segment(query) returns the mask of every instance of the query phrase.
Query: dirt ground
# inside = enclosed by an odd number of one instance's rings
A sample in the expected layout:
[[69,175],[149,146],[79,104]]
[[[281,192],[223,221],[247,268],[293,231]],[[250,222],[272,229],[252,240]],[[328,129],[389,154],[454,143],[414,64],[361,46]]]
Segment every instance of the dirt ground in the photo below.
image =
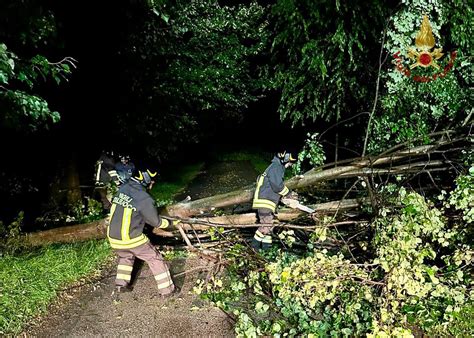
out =
[[[27,336],[49,337],[64,336],[144,336],[167,337],[235,337],[232,322],[225,313],[200,299],[195,295],[190,293],[198,278],[203,278],[204,273],[197,270],[191,273],[183,274],[174,279],[176,285],[181,289],[180,293],[168,299],[158,298],[156,284],[147,264],[142,264],[133,282],[134,286],[133,292],[121,294],[116,302],[111,295],[114,289],[115,263],[104,272],[104,277],[85,286],[71,289],[60,297],[59,301],[48,308],[48,314],[35,321],[23,334]],[[193,200],[237,189],[254,182],[258,174],[248,161],[217,162],[207,166],[203,172],[195,178],[181,194],[182,200],[189,194]],[[209,264],[205,261],[197,258],[173,259],[170,267],[172,276]]]
[[[118,302],[111,296],[114,289],[114,265],[105,271],[103,278],[71,291],[61,297],[61,301],[56,304],[52,305],[47,315],[39,319],[21,335],[28,336],[49,337],[64,336],[73,337],[98,336],[144,336],[167,337],[231,337],[235,336],[232,322],[225,313],[200,299],[190,292],[195,284],[196,279],[202,278],[203,272],[196,271],[181,275],[175,278],[175,284],[182,290],[176,295],[164,300],[157,296],[156,283],[147,265],[143,264],[138,271],[134,281],[134,288],[132,292],[120,294]],[[207,265],[206,261],[193,257],[184,259],[176,259],[172,261],[170,266],[172,275]]]

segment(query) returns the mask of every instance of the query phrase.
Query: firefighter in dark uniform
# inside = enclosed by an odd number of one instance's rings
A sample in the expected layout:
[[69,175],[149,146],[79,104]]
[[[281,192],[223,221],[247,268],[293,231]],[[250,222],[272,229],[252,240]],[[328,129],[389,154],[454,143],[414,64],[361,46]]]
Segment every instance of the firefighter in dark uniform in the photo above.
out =
[[99,193],[104,209],[109,210],[111,206],[111,200],[116,191],[116,188],[120,183],[119,175],[115,169],[116,163],[113,152],[111,151],[104,151],[101,155],[99,159],[96,164],[96,170],[95,179],[96,191]]
[[128,181],[132,175],[135,169],[135,165],[130,161],[130,156],[126,155],[121,155],[119,156],[120,160],[121,161],[115,164],[115,169],[117,173],[120,184],[122,184]]
[[292,165],[297,160],[292,157],[291,153],[283,152],[274,157],[271,163],[264,173],[257,178],[257,183],[253,201],[253,209],[257,209],[259,223],[267,226],[260,226],[255,233],[252,243],[252,247],[257,250],[260,249],[266,249],[270,247],[272,243],[272,237],[271,235],[273,228],[272,226],[275,212],[278,204],[281,198],[289,194],[289,190],[284,184],[284,177],[285,169]]
[[153,185],[153,178],[156,174],[149,171],[135,171],[130,180],[121,186],[112,200],[112,205],[110,213],[110,223],[107,230],[107,236],[110,244],[118,256],[118,264],[115,284],[117,293],[131,291],[130,283],[134,261],[136,257],[146,262],[150,268],[156,281],[159,294],[163,296],[172,294],[175,289],[168,267],[161,254],[157,251],[143,232],[145,223],[154,227],[165,228],[173,227],[175,223],[159,216],[154,201],[146,190]]

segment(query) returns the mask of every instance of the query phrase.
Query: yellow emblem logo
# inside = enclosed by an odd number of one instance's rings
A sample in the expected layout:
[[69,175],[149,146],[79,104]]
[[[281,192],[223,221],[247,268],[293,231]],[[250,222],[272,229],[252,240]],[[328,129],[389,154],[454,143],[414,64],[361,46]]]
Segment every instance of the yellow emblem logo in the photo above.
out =
[[437,69],[441,67],[435,62],[445,54],[441,52],[443,47],[434,49],[433,52],[429,52],[435,45],[435,39],[433,35],[431,26],[427,15],[424,15],[420,30],[417,35],[415,41],[416,49],[409,48],[408,56],[412,59],[416,60],[416,62],[410,66],[410,69],[420,66],[426,68],[432,66]]
[[452,68],[457,55],[456,51],[450,52],[450,60],[443,70],[431,75],[413,75],[411,69],[418,67],[426,68],[431,67],[438,69],[440,68],[436,61],[440,59],[444,54],[441,47],[440,48],[436,48],[432,51],[436,44],[428,17],[424,15],[420,30],[417,35],[415,41],[416,48],[408,48],[408,57],[415,62],[409,68],[404,66],[399,51],[393,55],[396,67],[401,73],[417,82],[430,82],[446,76]]

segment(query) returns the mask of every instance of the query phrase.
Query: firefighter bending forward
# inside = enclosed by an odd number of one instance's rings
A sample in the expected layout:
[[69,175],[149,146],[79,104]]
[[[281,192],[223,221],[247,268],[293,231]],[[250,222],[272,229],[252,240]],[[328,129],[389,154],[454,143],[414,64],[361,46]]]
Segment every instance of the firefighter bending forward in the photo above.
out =
[[259,223],[266,226],[259,226],[252,241],[252,247],[257,250],[260,249],[268,249],[272,243],[272,235],[274,214],[281,197],[285,196],[289,193],[289,189],[284,184],[284,177],[285,169],[291,166],[297,160],[289,153],[283,152],[274,157],[271,163],[261,176],[257,177],[257,183],[253,201],[253,209],[257,209]]
[[112,200],[110,215],[110,223],[107,230],[107,236],[111,246],[118,256],[118,262],[117,273],[115,282],[116,288],[115,292],[118,293],[131,291],[130,283],[134,261],[136,257],[146,262],[153,274],[156,281],[159,294],[163,296],[172,294],[175,289],[168,267],[162,256],[152,245],[143,232],[145,223],[155,227],[168,228],[172,222],[159,216],[153,200],[146,190],[153,185],[153,178],[156,174],[149,171],[136,171],[129,181],[122,185]]

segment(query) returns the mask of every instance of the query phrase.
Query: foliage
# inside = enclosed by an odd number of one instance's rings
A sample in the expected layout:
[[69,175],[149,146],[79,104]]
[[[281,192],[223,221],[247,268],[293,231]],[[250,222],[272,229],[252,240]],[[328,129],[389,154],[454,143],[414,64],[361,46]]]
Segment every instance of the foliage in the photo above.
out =
[[35,223],[44,227],[61,226],[68,223],[78,224],[91,222],[102,219],[105,217],[104,211],[102,203],[92,198],[86,196],[84,201],[80,201],[66,209],[58,206],[52,208],[49,211],[45,212],[40,216],[36,218]]
[[[441,332],[454,332],[465,337],[474,333],[468,322],[474,294],[472,287],[472,264],[474,260],[474,252],[468,231],[468,224],[443,205],[436,206],[417,193],[393,185],[383,190],[392,192],[383,199],[390,205],[378,208],[379,212],[369,228],[371,240],[364,263],[355,263],[353,256],[344,251],[312,249],[326,241],[326,232],[314,233],[306,253],[298,254],[274,247],[260,256],[256,256],[244,246],[236,245],[227,252],[226,258],[230,263],[227,274],[220,276],[215,276],[207,283],[200,281],[194,291],[236,317],[236,335],[253,337],[266,335],[283,336],[356,336],[367,335],[371,337],[394,336],[413,336],[414,329],[433,334]],[[452,202],[471,198],[472,194],[463,195],[464,189],[473,189],[473,182],[463,177],[457,179],[458,187],[445,197],[450,204],[459,205],[458,213],[469,215],[473,208],[472,204]],[[283,240],[293,234],[285,234]]]
[[75,67],[75,59],[67,57],[58,62],[50,62],[46,56],[54,47],[48,44],[57,43],[57,25],[56,18],[53,12],[46,9],[39,1],[31,0],[19,2],[10,0],[5,0],[0,6],[0,11],[5,14],[0,19],[0,27],[8,28],[0,30],[0,107],[3,113],[0,119],[0,126],[9,129],[25,131],[33,131],[59,121],[60,116],[58,112],[51,110],[45,98],[41,95],[42,89],[52,81],[59,85],[63,80],[67,80],[68,76],[71,72],[71,67]]
[[469,284],[469,275],[464,268],[472,263],[474,253],[465,238],[466,224],[450,225],[441,212],[417,193],[409,192],[402,188],[398,195],[400,209],[388,208],[380,210],[380,216],[373,224],[376,235],[372,243],[376,256],[374,263],[380,264],[386,285],[378,299],[379,313],[374,320],[374,334],[392,333],[394,329],[403,327],[412,322],[427,331],[433,326],[440,325],[447,326],[453,317],[468,300],[470,292],[467,288]]
[[[403,67],[407,68],[414,63],[408,56],[408,48],[414,48],[415,37],[419,32],[423,14],[428,14],[436,43],[435,48],[443,47],[444,57],[437,61],[440,69],[418,67],[411,70],[411,76],[405,75],[388,62],[381,76],[385,87],[381,99],[381,106],[374,124],[369,146],[370,152],[377,152],[395,144],[418,139],[428,142],[428,134],[440,128],[453,128],[462,124],[471,110],[474,97],[470,88],[474,80],[471,53],[474,45],[473,26],[466,23],[474,21],[474,9],[461,1],[452,1],[436,0],[428,2],[419,0],[405,0],[397,13],[391,18],[386,41],[384,45],[388,60],[395,62],[393,54],[399,53]],[[414,76],[432,76],[437,73],[442,73],[452,58],[449,54],[455,50],[458,52],[453,68],[445,76],[429,82],[414,82]]]
[[305,160],[309,160],[309,164],[313,167],[316,167],[322,165],[326,159],[323,148],[320,142],[317,140],[319,133],[308,133],[302,150],[298,154],[298,158],[297,162],[293,165],[292,170],[294,175],[302,173],[303,165]]
[[184,250],[178,250],[167,248],[169,249],[159,250],[162,254],[164,259],[168,261],[171,261],[175,259],[185,259],[193,256],[193,254],[188,251]]
[[256,172],[260,173],[264,171],[268,167],[269,163],[266,159],[270,159],[271,155],[267,153],[246,151],[238,151],[240,152],[235,152],[220,154],[218,156],[218,160],[227,162],[232,161],[250,161]]
[[[455,207],[453,208],[462,213],[462,219],[468,224],[474,223],[474,166],[470,168],[468,175],[460,175],[456,180],[456,186],[455,190],[451,193],[448,200],[445,204],[445,208]],[[446,194],[444,190],[442,196]]]
[[47,307],[65,285],[69,285],[87,276],[97,276],[99,267],[104,264],[107,258],[113,256],[107,241],[90,241],[81,243],[62,245],[53,245],[34,250],[18,255],[5,255],[0,261],[0,302],[0,334],[4,335],[9,334],[17,335],[29,319],[46,311]]
[[161,158],[166,154],[176,150],[179,144],[196,142],[203,137],[205,132],[211,133],[223,120],[227,123],[238,123],[249,104],[257,99],[261,81],[252,64],[263,48],[266,34],[263,8],[255,3],[233,7],[220,5],[215,1],[201,0],[199,1],[167,1],[145,9],[139,13],[143,20],[133,20],[134,30],[128,38],[128,44],[121,52],[127,63],[124,75],[130,84],[124,95],[139,103],[126,108],[130,111],[120,116],[120,126],[124,133],[129,135],[130,141],[147,145],[147,150],[150,155]]
[[104,216],[102,203],[92,198],[86,197],[86,203],[79,202],[71,207],[72,214],[67,216],[66,221],[67,222],[88,223],[93,221],[102,219]]
[[[270,88],[282,92],[279,110],[282,119],[288,119],[294,123],[303,123],[307,120],[323,119],[329,121],[334,121],[368,109],[370,101],[366,98],[373,97],[373,85],[375,81],[377,62],[380,46],[379,42],[390,7],[379,1],[346,2],[340,1],[311,1],[279,0],[272,8],[270,29],[272,33],[270,37],[272,59],[269,69],[269,75],[272,81]],[[362,17],[370,17],[372,20],[361,20]]]
[[59,121],[59,112],[51,111],[45,99],[31,93],[31,91],[41,76],[41,79],[52,78],[59,84],[62,78],[70,73],[70,69],[69,64],[65,63],[51,64],[44,56],[38,55],[27,61],[26,62],[18,58],[15,54],[8,50],[5,44],[0,44],[0,106],[4,112],[2,119],[0,122],[2,126],[16,129],[25,128],[21,125],[26,124],[30,130],[34,130],[38,127],[50,121],[55,122]]
[[24,219],[24,212],[20,211],[16,219],[9,224],[5,226],[0,220],[0,237],[3,239],[0,242],[0,257],[6,254],[14,254],[25,249],[25,242],[22,236],[22,230]]

